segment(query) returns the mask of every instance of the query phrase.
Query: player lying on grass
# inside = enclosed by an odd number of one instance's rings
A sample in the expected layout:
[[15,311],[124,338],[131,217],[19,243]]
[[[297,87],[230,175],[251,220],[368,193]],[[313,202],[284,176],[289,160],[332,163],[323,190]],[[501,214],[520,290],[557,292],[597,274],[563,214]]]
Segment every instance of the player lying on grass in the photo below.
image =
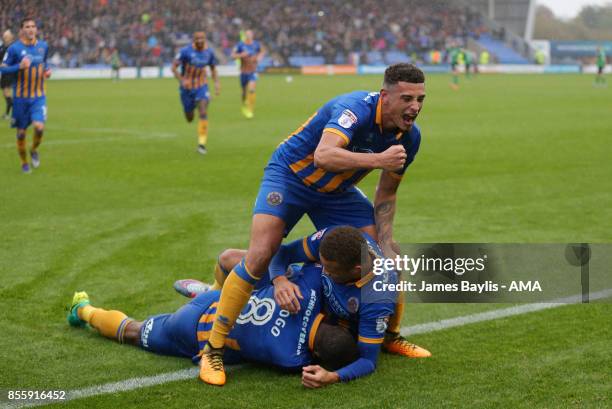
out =
[[[271,261],[269,269],[270,279],[275,287],[275,301],[283,308],[295,314],[299,309],[299,288],[288,280],[283,273],[291,263],[314,262],[322,263],[326,271],[332,278],[345,276],[352,281],[357,281],[372,274],[371,270],[362,272],[362,265],[372,267],[373,259],[383,257],[382,251],[374,239],[366,233],[357,229],[347,226],[337,226],[321,230],[311,235],[282,246]],[[431,356],[430,352],[408,341],[399,334],[399,326],[395,328],[388,328],[385,332],[385,341],[382,346],[383,351],[412,358],[423,358]],[[368,247],[368,252],[365,262],[361,258],[361,249]],[[344,315],[344,311],[333,311],[340,316]]]
[[[332,373],[358,359],[358,351],[354,339],[345,328],[322,322],[324,317],[321,311],[322,289],[320,277],[320,267],[311,264],[294,270],[294,282],[305,296],[301,301],[301,312],[293,315],[279,308],[273,298],[274,287],[268,286],[255,290],[226,340],[227,351],[224,357],[225,363],[236,363],[242,361],[255,361],[288,370],[302,370],[302,382],[305,387],[314,388],[349,379],[340,371]],[[102,335],[122,343],[133,344],[153,353],[191,358],[195,363],[200,360],[201,352],[208,340],[220,295],[220,291],[208,291],[198,296],[172,314],[155,315],[141,322],[127,317],[123,312],[93,307],[85,291],[75,293],[67,319],[71,326],[81,327],[88,323]]]
[[[329,318],[342,325],[348,326],[357,336],[360,358],[339,371],[342,380],[354,379],[371,373],[375,370],[379,352],[383,343],[389,319],[393,313],[397,296],[395,292],[375,290],[377,281],[388,283],[397,283],[397,275],[393,270],[377,276],[372,273],[373,259],[382,255],[377,244],[370,237],[367,241],[359,229],[348,226],[341,226],[317,233],[310,238],[313,244],[303,251],[315,251],[320,257],[321,267],[305,269],[303,273],[316,275],[315,279],[320,279],[323,287],[324,307]],[[278,274],[278,268],[283,262],[276,260],[274,271],[270,271],[270,276],[274,276],[274,296],[276,304],[300,314],[303,303],[303,293],[298,286],[292,286],[287,278]],[[229,268],[244,257],[246,250],[229,249],[220,254],[216,276],[217,286],[223,282]],[[413,357],[430,357],[429,351],[405,341],[404,351],[390,351]],[[368,248],[369,252],[363,264],[361,254],[363,248]]]
[[[366,233],[348,226],[336,226],[321,230],[311,235],[282,246],[273,258],[269,268],[269,276],[261,280],[263,285],[273,283],[275,288],[274,295],[276,303],[282,308],[292,313],[298,312],[300,307],[299,298],[301,294],[298,286],[291,282],[284,273],[293,263],[312,262],[322,263],[326,272],[332,277],[340,277],[340,285],[344,276],[350,281],[357,281],[368,274],[362,274],[361,248],[367,246],[369,254],[365,264],[372,265],[372,258],[382,257],[382,253],[377,243]],[[413,358],[424,358],[432,356],[430,352],[410,342],[400,335],[398,330],[386,329],[385,334],[385,340],[391,339],[395,342],[383,342],[382,349],[386,352]],[[232,267],[244,257],[246,250],[229,249],[220,254],[219,260],[215,268],[215,284],[212,289],[220,289],[225,278]],[[341,317],[347,314],[341,311],[331,311]],[[327,257],[321,255],[321,248],[327,253]],[[322,246],[325,241],[326,245]]]

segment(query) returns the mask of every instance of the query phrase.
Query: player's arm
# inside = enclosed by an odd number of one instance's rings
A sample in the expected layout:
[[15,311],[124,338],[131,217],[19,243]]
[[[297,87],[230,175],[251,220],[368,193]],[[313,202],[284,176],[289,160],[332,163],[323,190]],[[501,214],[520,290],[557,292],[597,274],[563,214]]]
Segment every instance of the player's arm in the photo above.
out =
[[383,252],[386,257],[394,257],[400,251],[393,239],[393,223],[396,207],[397,190],[401,181],[402,176],[394,172],[383,170],[380,177],[376,190],[374,204],[376,228],[379,245],[380,245]]
[[402,145],[393,145],[385,151],[381,153],[366,153],[352,152],[344,148],[349,144],[349,137],[342,132],[334,128],[326,128],[323,133],[322,137],[314,153],[314,162],[316,167],[332,172],[341,172],[359,169],[375,169],[396,170],[402,168],[406,159],[406,152]]
[[211,73],[211,77],[212,77],[215,89],[215,95],[220,95],[221,86],[219,81],[217,69],[215,65],[211,65],[210,68]]
[[238,45],[232,50],[231,57],[233,59],[237,59],[241,58],[246,57],[248,56],[248,52],[245,50],[243,51],[241,47]]
[[181,65],[181,61],[179,59],[175,59],[172,63],[171,70],[175,78],[180,82],[182,82],[182,78],[183,79],[179,71],[179,66]]
[[48,64],[47,59],[48,59],[49,49],[48,45],[47,45],[43,59],[44,67],[44,74],[45,78],[47,78],[51,77],[51,69]]
[[334,372],[329,372],[317,365],[308,366],[303,368],[302,382],[305,387],[312,388],[322,387],[337,382],[345,382],[359,378],[375,372],[378,356],[380,352],[380,347],[384,339],[381,333],[377,329],[380,320],[387,320],[389,316],[382,316],[375,319],[360,317],[358,342],[358,346],[360,357],[352,363]]
[[272,259],[269,265],[269,271],[270,279],[274,286],[274,297],[277,304],[283,309],[296,314],[300,309],[300,304],[298,298],[303,298],[298,286],[290,281],[285,275],[289,265],[293,263],[302,263],[316,261],[318,260],[318,241],[309,240],[313,235],[292,242],[288,244],[283,244]]
[[215,89],[215,95],[220,95],[221,88],[219,80],[218,73],[216,66],[218,65],[218,61],[213,51],[209,66]]
[[261,46],[256,56],[258,64],[262,60],[266,53],[264,48],[262,47]]
[[186,81],[184,77],[180,74],[179,67],[181,66],[182,62],[182,53],[179,53],[175,58],[172,63],[171,70],[174,76],[179,82],[182,85],[187,85],[183,83],[187,82]]
[[6,52],[4,58],[0,67],[0,73],[5,74],[15,73],[22,69],[28,68],[30,65],[30,58],[25,57],[19,62],[18,57],[15,53],[12,47],[9,47]]
[[353,152],[345,148],[351,143],[354,135],[364,128],[369,128],[371,121],[370,109],[364,101],[350,101],[346,103],[339,103],[334,107],[330,120],[324,127],[321,138],[314,153],[314,163],[316,167],[332,172],[341,172],[359,169],[371,169],[380,168],[392,170],[402,168],[406,158],[405,148],[401,145],[393,146],[381,153],[369,153]]

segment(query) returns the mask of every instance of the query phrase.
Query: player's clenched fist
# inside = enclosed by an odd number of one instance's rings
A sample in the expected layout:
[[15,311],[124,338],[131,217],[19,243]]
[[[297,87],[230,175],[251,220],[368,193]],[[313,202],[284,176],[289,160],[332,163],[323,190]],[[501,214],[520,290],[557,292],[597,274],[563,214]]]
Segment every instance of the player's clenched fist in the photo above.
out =
[[379,168],[389,171],[396,171],[400,169],[404,166],[407,156],[405,149],[402,144],[394,145],[383,152],[379,154],[380,165]]

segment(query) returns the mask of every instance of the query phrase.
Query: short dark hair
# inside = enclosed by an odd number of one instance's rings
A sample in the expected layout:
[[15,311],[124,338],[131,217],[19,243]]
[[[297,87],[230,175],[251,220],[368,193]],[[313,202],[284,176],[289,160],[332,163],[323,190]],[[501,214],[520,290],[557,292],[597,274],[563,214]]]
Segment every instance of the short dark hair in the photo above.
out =
[[360,356],[356,341],[347,329],[336,325],[332,325],[322,322],[319,326],[316,335],[313,349],[313,353],[318,363],[328,371],[335,371],[357,360]]
[[349,226],[340,226],[333,229],[326,234],[323,239],[320,246],[320,254],[325,260],[337,263],[339,268],[345,271],[349,271],[356,266],[361,264],[361,254],[362,248],[367,245],[365,239],[361,233],[357,228]]
[[26,17],[21,20],[20,27],[23,28],[25,23],[31,21],[33,21],[36,25],[36,20],[34,18],[30,17]]
[[398,82],[419,83],[425,83],[425,76],[422,70],[412,64],[404,63],[398,63],[390,66],[385,70],[383,86],[388,86],[397,84]]

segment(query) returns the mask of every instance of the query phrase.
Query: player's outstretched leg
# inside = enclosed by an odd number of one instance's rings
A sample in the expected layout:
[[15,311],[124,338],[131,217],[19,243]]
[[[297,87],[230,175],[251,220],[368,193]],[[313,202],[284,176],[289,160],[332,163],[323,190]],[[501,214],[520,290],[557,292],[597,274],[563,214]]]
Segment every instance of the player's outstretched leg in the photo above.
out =
[[241,107],[241,112],[248,120],[249,116],[249,111],[247,97],[247,84],[245,81],[245,74],[241,74],[241,90],[242,88],[241,99],[242,102]]
[[21,162],[21,166],[23,174],[27,174],[31,173],[31,170],[27,160],[26,143],[26,129],[18,129],[17,132],[16,142],[18,154]]
[[254,113],[256,98],[256,86],[254,81],[249,81],[247,86],[246,101],[246,107],[247,107],[245,115],[247,119],[251,119],[254,117]]
[[[68,323],[72,326],[82,327],[88,324],[97,330],[103,336],[109,338],[114,339],[121,343],[128,341],[125,337],[126,331],[130,323],[135,321],[128,318],[127,315],[120,311],[112,310],[108,311],[101,308],[96,308],[90,305],[88,294],[85,292],[75,292],[70,309],[67,317]],[[133,343],[134,340],[130,337],[129,342]]]
[[207,383],[220,386],[225,384],[226,379],[223,364],[223,347],[227,336],[242,309],[246,304],[256,283],[265,273],[272,257],[279,248],[285,227],[285,222],[280,218],[266,214],[256,214],[253,218],[249,248],[245,258],[232,269],[224,284],[217,309],[217,315],[212,328],[208,343],[203,352],[200,367],[200,379]]
[[205,98],[197,102],[198,106],[199,121],[198,124],[198,145],[197,152],[203,155],[207,153],[206,147],[208,135],[208,127],[207,110],[208,102]]
[[40,146],[42,139],[44,131],[44,125],[35,123],[34,126],[34,130],[32,146],[30,152],[31,161],[33,169],[39,168],[40,164],[40,159],[38,151],[38,147]]

